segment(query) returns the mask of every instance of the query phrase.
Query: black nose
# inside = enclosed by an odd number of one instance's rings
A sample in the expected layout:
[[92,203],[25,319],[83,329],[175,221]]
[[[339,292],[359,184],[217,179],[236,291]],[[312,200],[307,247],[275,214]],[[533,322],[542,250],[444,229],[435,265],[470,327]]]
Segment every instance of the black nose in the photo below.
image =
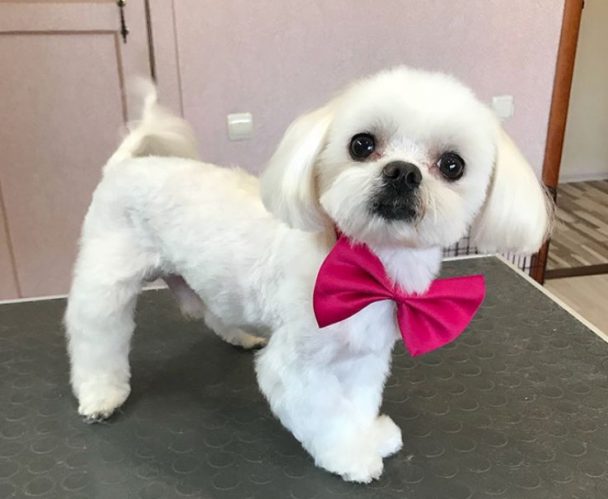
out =
[[394,161],[386,164],[382,171],[382,175],[388,180],[392,182],[402,182],[406,185],[412,188],[418,187],[422,180],[422,175],[418,167],[413,164],[400,161]]

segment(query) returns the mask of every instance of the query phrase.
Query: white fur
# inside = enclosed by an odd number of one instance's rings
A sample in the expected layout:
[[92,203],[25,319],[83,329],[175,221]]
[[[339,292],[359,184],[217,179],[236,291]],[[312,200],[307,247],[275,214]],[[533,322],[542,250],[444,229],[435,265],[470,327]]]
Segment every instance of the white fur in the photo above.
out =
[[[367,482],[381,476],[384,458],[401,449],[401,432],[388,416],[379,414],[383,388],[389,370],[392,347],[398,336],[392,302],[376,302],[347,320],[319,331],[313,315],[311,300],[316,273],[335,240],[333,225],[353,239],[367,243],[384,263],[390,277],[410,292],[424,292],[439,272],[442,247],[459,240],[474,223],[478,241],[487,247],[532,251],[542,242],[548,227],[547,201],[526,163],[509,142],[502,139],[500,128],[490,111],[456,80],[441,74],[398,68],[358,82],[319,110],[298,119],[286,133],[260,182],[239,169],[227,169],[182,158],[194,156],[193,135],[186,123],[159,108],[152,93],[141,123],[132,131],[108,163],[85,220],[66,316],[73,390],[79,401],[79,413],[92,420],[107,417],[127,399],[130,384],[128,357],[135,301],[145,279],[164,275],[188,315],[204,317],[208,325],[227,341],[249,347],[270,340],[255,359],[258,382],[274,413],[312,455],[318,465],[349,480]],[[418,217],[413,221],[387,221],[369,211],[370,198],[378,191],[381,168],[389,161],[399,159],[417,164],[422,172]],[[363,131],[373,131],[379,139],[379,154],[367,162],[353,162],[348,153],[349,138]],[[450,184],[439,175],[436,165],[438,155],[446,149],[457,150],[468,163],[463,179]]]

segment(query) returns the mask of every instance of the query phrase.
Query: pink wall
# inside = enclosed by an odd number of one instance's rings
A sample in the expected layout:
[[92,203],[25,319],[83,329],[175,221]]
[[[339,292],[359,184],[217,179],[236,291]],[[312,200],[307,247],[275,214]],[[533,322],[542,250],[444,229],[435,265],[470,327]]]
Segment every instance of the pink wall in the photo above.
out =
[[[177,105],[180,92],[185,115],[194,125],[200,137],[205,160],[226,164],[238,164],[259,172],[286,126],[296,115],[323,102],[337,89],[354,78],[398,63],[451,72],[473,87],[481,98],[489,100],[492,95],[511,94],[515,96],[516,114],[506,125],[529,159],[539,171],[542,163],[554,70],[564,0],[268,0],[252,2],[248,0],[174,0],[173,9],[166,1],[152,0],[156,59],[170,61],[171,52],[178,51],[178,65],[160,64],[158,68],[161,94]],[[227,140],[225,120],[227,112],[250,111],[254,114],[256,136],[252,141],[232,142]],[[174,17],[177,37],[168,32],[167,16]]]

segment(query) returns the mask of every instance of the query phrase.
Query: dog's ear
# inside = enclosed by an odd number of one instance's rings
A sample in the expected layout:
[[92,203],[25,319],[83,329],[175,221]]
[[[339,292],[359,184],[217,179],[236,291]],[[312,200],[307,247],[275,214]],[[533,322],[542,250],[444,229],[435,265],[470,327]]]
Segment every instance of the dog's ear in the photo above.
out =
[[327,224],[327,220],[319,203],[315,167],[318,156],[325,144],[326,137],[333,115],[331,104],[325,106],[298,118],[289,126],[261,178],[261,191],[263,202],[268,210],[292,227],[308,231],[322,230]]
[[474,244],[482,251],[501,251],[528,254],[536,252],[549,235],[553,217],[554,207],[552,200],[540,183],[531,167],[502,127],[497,128],[497,152],[493,174],[488,190],[484,206],[472,226],[472,236]]

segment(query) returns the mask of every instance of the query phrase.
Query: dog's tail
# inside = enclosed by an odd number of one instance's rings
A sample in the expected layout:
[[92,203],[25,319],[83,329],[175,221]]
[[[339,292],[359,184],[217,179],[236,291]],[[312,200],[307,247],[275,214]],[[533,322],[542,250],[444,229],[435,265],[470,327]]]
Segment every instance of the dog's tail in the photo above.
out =
[[107,164],[112,164],[130,158],[148,156],[181,157],[179,158],[199,159],[197,145],[194,132],[190,126],[185,120],[159,105],[156,87],[152,82],[146,79],[138,79],[133,82],[132,89],[142,103],[141,119],[127,125],[128,133]]

